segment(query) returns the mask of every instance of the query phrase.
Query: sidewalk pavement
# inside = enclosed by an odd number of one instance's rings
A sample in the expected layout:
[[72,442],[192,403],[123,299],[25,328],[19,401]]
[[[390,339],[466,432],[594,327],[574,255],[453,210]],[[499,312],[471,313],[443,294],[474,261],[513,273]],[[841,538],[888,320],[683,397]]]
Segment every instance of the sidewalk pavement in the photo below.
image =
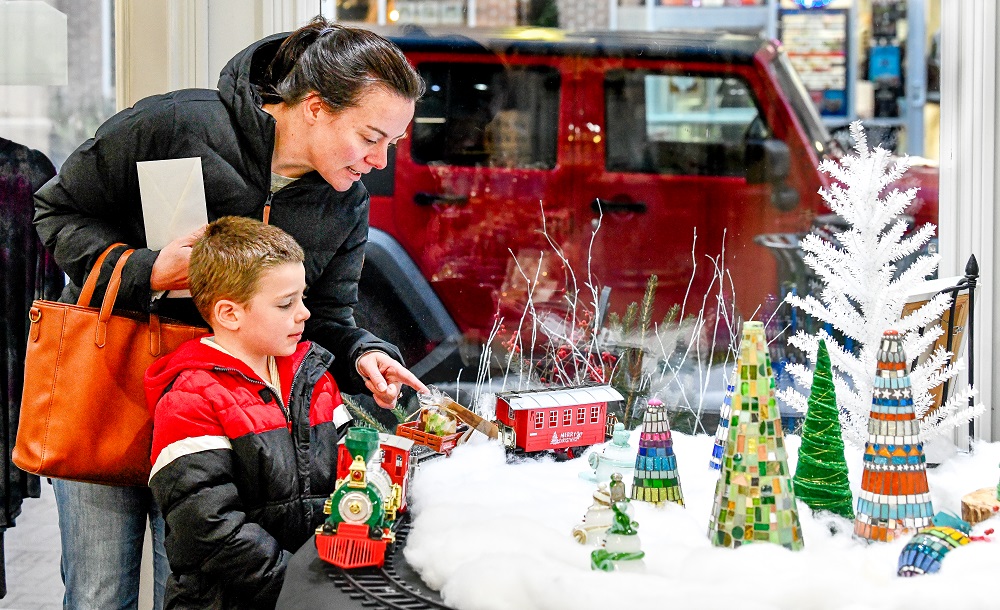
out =
[[57,511],[52,486],[43,479],[40,499],[24,499],[21,515],[17,518],[16,526],[5,532],[6,575],[8,590],[7,595],[0,602],[0,608],[22,610],[61,610],[64,587],[60,575],[60,544]]

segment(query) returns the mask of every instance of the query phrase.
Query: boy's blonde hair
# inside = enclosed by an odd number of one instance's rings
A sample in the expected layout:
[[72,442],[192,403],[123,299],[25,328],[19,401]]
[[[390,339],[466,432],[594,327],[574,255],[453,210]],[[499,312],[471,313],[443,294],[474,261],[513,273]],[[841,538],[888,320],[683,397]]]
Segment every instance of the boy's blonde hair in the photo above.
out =
[[194,304],[205,320],[211,323],[213,306],[221,299],[227,299],[239,304],[247,304],[256,294],[260,278],[266,270],[288,263],[304,263],[304,252],[294,238],[280,228],[249,218],[227,216],[208,224],[204,233],[193,245],[189,265],[190,289]]

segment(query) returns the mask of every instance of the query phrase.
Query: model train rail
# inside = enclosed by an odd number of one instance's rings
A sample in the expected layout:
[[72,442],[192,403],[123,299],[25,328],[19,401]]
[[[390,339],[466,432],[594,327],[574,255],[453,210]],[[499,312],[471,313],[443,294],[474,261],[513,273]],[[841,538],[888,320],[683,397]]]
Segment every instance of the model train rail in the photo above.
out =
[[401,551],[409,531],[409,515],[403,515],[397,522],[395,534],[396,542],[387,552],[385,565],[381,569],[376,567],[346,570],[330,565],[326,566],[328,575],[340,590],[353,599],[362,599],[361,604],[366,608],[401,610],[446,609],[450,608],[441,602],[436,593],[424,587],[418,576],[406,565]]

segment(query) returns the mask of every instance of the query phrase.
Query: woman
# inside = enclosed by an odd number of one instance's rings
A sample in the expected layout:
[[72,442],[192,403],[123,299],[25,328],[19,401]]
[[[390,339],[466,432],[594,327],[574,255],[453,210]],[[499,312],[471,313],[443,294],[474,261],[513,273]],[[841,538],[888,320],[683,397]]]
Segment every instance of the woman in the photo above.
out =
[[[36,194],[35,223],[42,240],[71,279],[62,300],[75,301],[82,282],[99,254],[109,245],[119,241],[137,249],[124,268],[117,304],[124,310],[150,311],[191,322],[201,321],[188,298],[159,298],[166,291],[186,289],[190,247],[198,232],[175,240],[159,251],[146,250],[136,162],[191,157],[201,158],[209,220],[229,215],[253,217],[275,224],[291,234],[305,250],[310,317],[304,337],[320,344],[337,356],[330,370],[344,393],[371,392],[379,406],[392,407],[402,383],[427,390],[401,363],[397,349],[354,325],[353,315],[368,229],[369,197],[359,177],[386,164],[387,149],[405,134],[424,84],[396,46],[369,31],[330,24],[319,18],[290,35],[276,35],[255,43],[233,58],[220,75],[219,90],[185,90],[147,98],[110,119],[67,160],[59,174]],[[56,480],[55,486],[63,548],[62,565],[67,607],[135,608],[140,554],[146,515],[150,518],[155,540],[156,608],[160,608],[167,571],[162,545],[163,524],[146,488],[118,488]],[[101,276],[105,282],[116,256],[109,256]],[[95,302],[103,296],[100,283]]]

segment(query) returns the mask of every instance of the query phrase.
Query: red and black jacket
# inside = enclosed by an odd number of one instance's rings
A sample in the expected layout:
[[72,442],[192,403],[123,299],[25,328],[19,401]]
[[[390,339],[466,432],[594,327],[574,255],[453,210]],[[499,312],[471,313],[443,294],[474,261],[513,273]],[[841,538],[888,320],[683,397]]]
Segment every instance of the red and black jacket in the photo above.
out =
[[350,420],[335,383],[327,371],[333,356],[319,345],[303,341],[293,356],[277,358],[282,396],[277,396],[244,362],[212,346],[194,339],[152,365],[145,375],[146,400],[155,410],[150,487],[166,521],[166,552],[173,573],[167,585],[167,608],[274,608],[280,589],[288,557],[308,539],[324,517],[321,506],[335,487],[337,443]]

